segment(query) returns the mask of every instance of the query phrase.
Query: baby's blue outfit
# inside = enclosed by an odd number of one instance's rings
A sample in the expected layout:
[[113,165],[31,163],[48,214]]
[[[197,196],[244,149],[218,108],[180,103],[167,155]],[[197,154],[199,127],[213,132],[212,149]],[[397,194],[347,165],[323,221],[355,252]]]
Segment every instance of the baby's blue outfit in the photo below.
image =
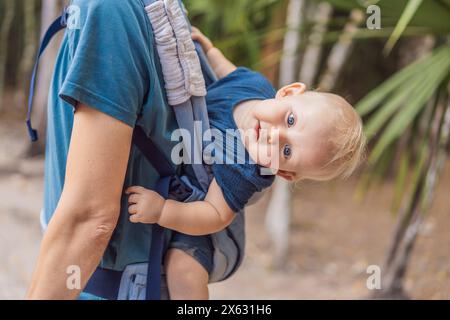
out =
[[[233,72],[209,86],[207,92],[206,100],[211,128],[218,129],[224,137],[227,129],[237,130],[237,126],[233,117],[233,110],[235,106],[242,102],[250,100],[263,100],[275,98],[275,90],[268,80],[261,74],[242,67],[239,67]],[[274,182],[274,175],[260,175],[260,171],[261,167],[253,162],[246,151],[245,152],[245,163],[236,163],[237,157],[237,149],[245,150],[243,146],[240,137],[235,140],[235,144],[232,156],[235,161],[231,164],[226,164],[225,157],[231,157],[225,152],[229,149],[223,148],[224,152],[224,164],[213,164],[212,167],[215,179],[222,190],[225,200],[232,210],[236,212],[244,208],[248,201],[254,194],[268,187]]]
[[[262,100],[275,98],[275,90],[268,80],[261,74],[240,66],[232,73],[210,85],[207,89],[206,100],[211,129],[220,131],[220,137],[225,137],[227,130],[234,131],[238,129],[233,116],[233,110],[235,106],[242,102],[250,100]],[[234,140],[234,146],[231,150],[231,155],[227,153],[227,149],[223,146],[223,153],[213,154],[214,158],[222,157],[223,164],[216,163],[212,164],[212,170],[215,178],[221,189],[227,203],[233,211],[237,212],[244,208],[251,197],[256,193],[270,186],[274,180],[274,175],[260,175],[261,167],[251,160],[241,141],[239,133]],[[210,273],[213,268],[213,261],[214,249],[210,236],[193,236],[174,232],[169,248],[180,249],[193,257]],[[241,163],[235,163],[238,159],[238,150],[244,150]],[[214,140],[215,146],[222,142],[225,146],[226,138],[218,141]],[[226,163],[227,158],[236,160],[232,163]]]

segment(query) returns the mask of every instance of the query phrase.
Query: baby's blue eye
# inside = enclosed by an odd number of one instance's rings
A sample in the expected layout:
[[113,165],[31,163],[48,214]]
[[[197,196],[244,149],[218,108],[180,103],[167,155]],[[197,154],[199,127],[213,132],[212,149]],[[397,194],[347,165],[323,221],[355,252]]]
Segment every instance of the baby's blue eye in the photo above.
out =
[[289,145],[285,145],[283,149],[283,153],[284,157],[289,158],[291,155],[292,151],[290,146]]
[[288,127],[290,127],[294,125],[295,121],[295,117],[293,113],[292,113],[288,116],[287,121]]

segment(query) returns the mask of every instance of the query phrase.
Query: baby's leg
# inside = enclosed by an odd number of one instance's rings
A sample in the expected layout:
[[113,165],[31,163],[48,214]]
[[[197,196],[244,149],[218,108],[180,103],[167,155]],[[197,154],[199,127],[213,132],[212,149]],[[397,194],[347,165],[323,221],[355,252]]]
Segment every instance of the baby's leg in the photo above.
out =
[[198,261],[185,252],[179,249],[169,249],[166,255],[165,263],[167,282],[170,298],[173,300],[209,300],[208,283],[208,273]]
[[165,258],[165,269],[170,298],[174,300],[189,299],[196,299],[200,300],[209,298],[208,286],[209,278],[209,274],[212,270],[213,264],[213,256],[214,250],[210,236],[192,236],[174,232],[170,245]]

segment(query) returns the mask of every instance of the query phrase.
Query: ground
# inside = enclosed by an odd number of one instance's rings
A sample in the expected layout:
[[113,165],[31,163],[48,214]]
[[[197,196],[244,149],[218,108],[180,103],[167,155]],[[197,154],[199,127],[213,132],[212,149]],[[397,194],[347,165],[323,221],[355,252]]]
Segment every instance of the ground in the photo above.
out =
[[[381,265],[397,218],[389,211],[394,187],[388,181],[374,190],[362,202],[354,198],[356,181],[355,177],[345,182],[323,183],[302,183],[293,190],[295,194],[290,253],[285,269],[272,270],[270,243],[264,228],[265,199],[247,210],[247,249],[244,263],[238,272],[229,280],[209,286],[212,299],[344,299],[367,298],[371,293],[366,286],[366,268],[370,265]],[[0,299],[23,299],[37,257],[41,235],[39,223],[39,211],[42,205],[43,159],[21,160],[20,156],[27,143],[24,127],[3,121],[0,127]],[[420,233],[408,271],[405,286],[408,294],[415,299],[450,299],[450,208],[448,198],[450,186],[450,165],[446,169],[440,180],[433,206]]]

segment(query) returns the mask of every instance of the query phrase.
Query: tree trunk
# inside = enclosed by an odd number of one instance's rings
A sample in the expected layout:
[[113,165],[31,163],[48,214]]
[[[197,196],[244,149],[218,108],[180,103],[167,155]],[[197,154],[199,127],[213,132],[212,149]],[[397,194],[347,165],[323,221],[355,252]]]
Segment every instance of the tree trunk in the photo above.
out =
[[[47,48],[45,53],[42,57],[40,61],[39,69],[37,78],[34,102],[34,109],[32,114],[34,127],[39,131],[39,140],[30,144],[24,155],[30,157],[44,154],[45,148],[45,137],[46,125],[47,103],[47,98],[50,84],[53,72],[54,64],[56,59],[61,37],[56,37]],[[42,0],[41,21],[41,39],[47,29],[56,17],[60,14],[62,7],[62,0]]]
[[261,53],[261,72],[274,84],[278,82],[279,76],[279,54],[282,50],[283,42],[282,35],[285,25],[287,10],[287,2],[283,1],[281,5],[275,7],[275,11],[272,15],[270,24],[268,29],[274,31],[270,33],[264,38]]
[[285,34],[283,48],[283,52],[280,64],[279,86],[284,86],[295,81],[296,77],[295,73],[298,57],[297,53],[298,53],[300,34],[300,28],[303,22],[302,15],[302,11],[305,5],[305,0],[290,0],[288,7],[286,26],[287,29]]
[[[267,229],[272,241],[274,248],[273,267],[278,268],[283,267],[287,258],[289,247],[289,229],[292,211],[292,196],[291,189],[294,185],[281,178],[277,178],[274,184],[270,201],[267,209],[266,222]],[[307,86],[311,86],[317,73],[319,63],[322,38],[331,12],[331,6],[324,2],[316,6],[314,2],[310,2],[310,10],[317,13],[313,20],[314,25],[313,32],[309,39],[308,45],[306,49],[301,68],[300,77],[300,81],[305,82]],[[300,38],[298,33],[292,34],[286,37],[284,42],[298,40],[294,43],[289,43],[290,49],[284,51],[290,54],[282,59],[280,78],[280,85],[284,85],[296,80],[294,74],[295,66],[297,62],[293,57],[294,49],[299,47],[298,39]],[[303,2],[300,7],[295,7],[294,11],[290,6],[287,11],[292,15],[301,11],[305,6]],[[297,25],[296,31],[302,25],[297,17],[291,17],[293,25]],[[298,52],[295,56],[299,57]]]
[[[285,263],[287,256],[289,244],[289,230],[291,211],[291,195],[288,182],[277,177],[272,192],[272,196],[266,214],[266,228],[272,241],[274,254],[273,259],[273,265],[276,269],[282,267]],[[305,0],[290,0],[288,6],[286,26],[287,30],[284,38],[283,53],[280,63],[279,85],[283,86],[295,81],[297,67],[298,53],[300,34],[300,28],[302,24],[302,12]]]
[[404,215],[400,219],[393,238],[393,242],[389,251],[385,267],[383,272],[382,291],[375,293],[374,298],[389,298],[402,299],[408,297],[404,290],[403,284],[407,269],[418,233],[424,220],[424,216],[428,211],[432,202],[435,188],[447,158],[447,152],[446,147],[449,141],[450,131],[450,85],[448,88],[447,101],[439,106],[433,121],[433,126],[431,131],[429,147],[429,155],[423,176],[423,180],[419,182],[417,190],[414,190],[414,196]]
[[287,181],[278,177],[275,180],[272,190],[270,201],[267,208],[265,222],[267,231],[271,240],[273,249],[272,266],[276,269],[281,269],[285,264],[287,259],[289,248],[290,230],[290,223],[292,211],[292,196],[290,188],[291,184]]
[[[421,190],[412,190],[413,195],[409,203],[406,203],[400,212],[393,234],[391,242],[386,254],[383,269],[383,280],[382,291],[374,293],[374,298],[390,298],[399,299],[408,298],[403,288],[403,282],[409,256],[412,251],[414,242],[421,223],[420,213],[418,209],[418,205]],[[434,45],[434,39],[430,36],[405,41],[401,47],[399,68],[403,68],[431,51]],[[432,104],[427,109],[428,117],[423,117],[422,124],[426,124],[432,120],[431,110]],[[426,180],[424,175],[423,181],[419,185],[425,183]],[[421,128],[421,132],[425,135],[425,129]]]
[[334,87],[345,63],[352,49],[354,36],[358,29],[364,18],[364,13],[358,9],[353,9],[350,14],[350,18],[337,42],[333,47],[328,57],[327,66],[319,84],[320,91],[331,91]]
[[[400,59],[398,67],[400,69],[405,67],[427,54],[432,50],[435,41],[433,37],[424,37],[420,38],[414,39],[404,41],[400,49]],[[400,215],[397,221],[392,241],[387,253],[384,265],[387,266],[391,264],[396,254],[409,223],[411,222],[412,216],[412,210],[400,209]],[[399,152],[403,152],[401,143],[408,143],[407,137],[408,133],[407,131],[400,141]],[[427,117],[422,117],[421,127],[431,121],[432,114]],[[427,108],[426,112],[429,113],[432,108]],[[420,130],[425,134],[423,128]]]
[[[266,222],[267,229],[272,241],[274,249],[273,265],[276,269],[283,267],[287,258],[289,246],[289,229],[292,211],[292,194],[290,189],[294,187],[292,184],[281,178],[277,178],[274,184],[270,201],[267,209]],[[313,11],[317,12],[313,21],[315,25],[314,30],[315,37],[311,36],[304,57],[299,80],[306,83],[308,86],[312,85],[314,79],[317,72],[318,64],[320,57],[320,39],[325,31],[323,25],[326,25],[332,8],[326,3],[321,3],[317,7],[313,1],[310,5]],[[283,60],[280,77],[280,85],[284,85],[296,80],[294,72],[297,61],[290,56]],[[294,38],[299,39],[299,34],[286,37],[285,41],[293,41]],[[291,44],[291,50],[297,47],[299,43]],[[303,3],[301,7],[296,9],[300,11],[304,7]],[[291,14],[296,12],[290,9]],[[288,51],[290,55],[294,52]],[[295,56],[299,57],[298,52]],[[297,30],[301,26],[298,25]]]
[[15,2],[12,0],[4,0],[4,11],[2,15],[2,22],[0,28],[0,83],[0,112],[4,111],[5,108],[3,104],[4,100],[4,94],[6,83],[6,78],[5,80],[6,72],[6,65],[7,61],[8,49],[7,45],[10,32],[14,16],[15,6]]
[[299,80],[307,85],[310,89],[314,84],[315,79],[318,72],[322,51],[322,44],[323,38],[327,30],[327,26],[332,12],[332,6],[326,2],[322,2],[317,5],[317,7],[314,2],[311,5],[314,13],[312,30],[308,38],[308,43],[304,54],[302,63],[300,67]]

